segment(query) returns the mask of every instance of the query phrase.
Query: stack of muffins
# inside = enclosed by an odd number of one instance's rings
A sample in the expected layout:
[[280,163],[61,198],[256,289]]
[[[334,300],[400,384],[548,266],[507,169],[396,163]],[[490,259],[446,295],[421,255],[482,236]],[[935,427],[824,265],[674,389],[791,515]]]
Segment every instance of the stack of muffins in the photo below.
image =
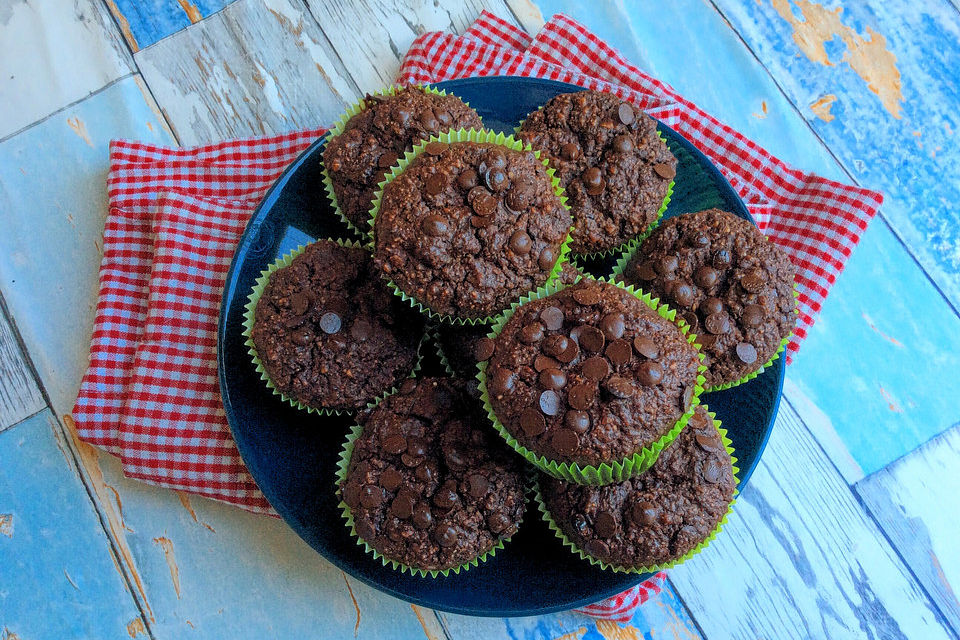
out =
[[[429,88],[411,87],[368,96],[348,111],[328,135],[324,158],[325,187],[339,217],[362,242],[325,239],[286,256],[263,273],[250,297],[245,327],[253,361],[267,385],[285,400],[308,411],[357,414],[341,456],[336,487],[351,535],[385,565],[423,576],[458,572],[490,557],[518,530],[533,489],[541,514],[564,543],[586,560],[617,571],[648,572],[686,559],[711,540],[727,517],[736,490],[735,457],[719,421],[700,402],[701,392],[740,384],[757,375],[778,353],[794,326],[793,269],[788,257],[747,222],[719,209],[681,215],[657,225],[671,195],[677,164],[650,117],[610,93],[588,91],[558,95],[524,120],[513,137],[486,131],[476,112],[454,96]],[[583,272],[569,258],[621,255],[614,272],[598,278]],[[437,351],[448,375],[418,375],[422,354]]]

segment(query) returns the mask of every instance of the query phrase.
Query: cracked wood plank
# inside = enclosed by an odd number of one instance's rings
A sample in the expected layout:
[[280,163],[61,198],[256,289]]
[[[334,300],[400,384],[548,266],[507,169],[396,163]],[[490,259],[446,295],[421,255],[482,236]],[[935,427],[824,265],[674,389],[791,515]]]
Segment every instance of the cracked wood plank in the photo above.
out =
[[45,407],[45,402],[32,373],[29,368],[3,307],[0,302],[0,432],[10,427]]

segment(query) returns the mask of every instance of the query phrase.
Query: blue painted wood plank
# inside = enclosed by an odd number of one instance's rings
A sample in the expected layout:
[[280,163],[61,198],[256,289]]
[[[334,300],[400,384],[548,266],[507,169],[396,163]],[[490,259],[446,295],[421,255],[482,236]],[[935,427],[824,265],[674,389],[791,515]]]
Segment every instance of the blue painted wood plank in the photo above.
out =
[[[953,343],[960,330],[956,315],[881,219],[875,219],[826,302],[823,312],[787,374],[811,401],[819,406],[829,426],[825,445],[843,469],[850,456],[859,468],[847,476],[852,482],[886,465],[956,422],[951,399],[960,393],[960,382],[946,374],[944,345]],[[841,168],[767,73],[712,6],[703,0],[683,0],[659,5],[627,1],[619,20],[592,21],[591,14],[602,9],[549,0],[540,3],[545,15],[563,9],[604,35],[615,34],[609,22],[628,23],[642,55],[641,63],[655,76],[673,85],[678,91],[792,164],[839,180],[846,179]],[[858,138],[884,140],[882,132],[873,133],[873,121],[862,121]],[[809,79],[833,71],[823,65],[803,69]],[[949,386],[945,393],[931,391],[930,379]],[[600,7],[619,5],[600,3]]]
[[201,20],[218,11],[234,0],[106,0],[111,11],[123,29],[125,36],[133,51],[138,51]]
[[96,298],[103,224],[107,210],[105,181],[108,167],[108,144],[111,138],[130,137],[157,143],[171,143],[160,118],[147,100],[136,77],[127,77],[73,106],[56,113],[41,122],[0,143],[0,216],[3,232],[0,236],[0,288],[58,416],[71,410],[87,360]]
[[144,622],[111,554],[110,547],[92,503],[71,461],[51,412],[46,410],[0,434],[0,631],[18,638],[75,638],[130,639],[130,631],[145,630]]

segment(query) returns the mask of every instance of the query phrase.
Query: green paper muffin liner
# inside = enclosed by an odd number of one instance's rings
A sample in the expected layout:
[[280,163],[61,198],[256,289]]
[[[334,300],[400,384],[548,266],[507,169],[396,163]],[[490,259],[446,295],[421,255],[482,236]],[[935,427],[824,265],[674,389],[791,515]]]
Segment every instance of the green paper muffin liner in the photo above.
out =
[[[338,409],[311,407],[282,393],[273,383],[262,364],[252,338],[256,307],[271,276],[275,271],[288,266],[305,250],[306,245],[300,245],[268,266],[257,279],[245,305],[243,328],[244,343],[261,378],[273,393],[292,406],[310,413],[317,413],[321,415],[345,415],[354,413],[357,409]],[[426,336],[426,330],[419,343],[415,364],[408,377],[413,377],[420,369],[422,358],[422,349]],[[366,248],[359,243],[353,240],[327,239],[347,248]],[[396,386],[377,397],[376,401],[395,391]]]
[[[731,514],[736,500],[732,500],[726,512],[716,526],[705,539],[685,554],[678,558],[664,563],[641,567],[625,567],[609,564],[589,555],[569,539],[552,517],[544,499],[538,482],[535,488],[534,496],[542,518],[554,533],[570,551],[591,564],[599,566],[603,569],[621,573],[655,573],[679,565],[700,552],[719,534]],[[739,470],[732,443],[714,413],[707,411],[719,433],[726,450],[731,457],[735,489],[734,496],[739,493],[738,489],[739,481],[737,477]]]
[[[738,386],[755,378],[780,357],[793,335],[793,329],[789,334],[781,340],[778,348],[772,356],[756,370],[734,381],[717,385],[710,386],[705,388],[704,393],[729,389]],[[610,278],[622,283],[624,271],[627,265],[633,258],[645,238],[640,238],[629,243],[624,251],[623,255],[619,258],[611,274]],[[799,297],[796,283],[794,280],[792,292],[795,299]],[[794,312],[795,317],[800,311],[795,303]]]
[[[703,375],[705,368],[702,363],[704,357],[696,340],[696,334],[691,333],[686,323],[676,318],[676,312],[655,298],[633,287],[605,278],[594,278],[599,281],[614,285],[632,294],[663,318],[676,324],[687,341],[695,348],[700,362],[690,407],[676,422],[672,428],[653,443],[630,456],[618,461],[584,466],[570,462],[556,462],[521,445],[497,417],[490,400],[486,380],[487,362],[480,362],[477,376],[483,405],[495,429],[513,449],[531,463],[547,474],[572,483],[598,486],[624,481],[648,469],[657,459],[661,451],[676,438],[692,416],[699,403],[705,382]],[[553,294],[565,288],[561,283],[545,286],[522,298],[497,318],[488,335],[490,339],[496,339],[515,312],[524,304]],[[593,277],[585,274],[584,279]]]
[[[435,578],[439,575],[446,577],[451,573],[458,574],[462,571],[466,571],[495,556],[512,537],[502,538],[489,550],[467,562],[452,568],[440,570],[429,570],[410,566],[387,557],[361,538],[357,533],[351,509],[342,498],[340,486],[346,477],[356,440],[363,431],[363,426],[353,425],[348,434],[338,460],[335,478],[335,491],[340,500],[338,505],[351,536],[368,553],[381,562],[383,566],[414,576]],[[533,478],[531,473],[525,477],[524,503],[529,503],[533,490]],[[372,407],[384,399],[380,398]],[[522,522],[522,517],[518,525],[518,529]]]
[[[328,199],[338,217],[351,231],[361,238],[366,238],[368,231],[357,228],[342,212],[336,196],[331,177],[324,163],[322,170],[322,179]],[[349,107],[328,131],[325,137],[327,145],[335,137],[342,133],[350,119],[367,108],[367,100],[366,96]],[[406,87],[396,85],[393,85],[366,95],[372,96],[392,96]],[[419,88],[426,92],[441,96],[448,95],[446,91],[437,89],[431,86],[419,84],[410,86]],[[462,101],[468,106],[468,102]]]
[[[512,136],[487,130],[461,129],[442,133],[422,142],[406,153],[390,171],[378,186],[373,205],[370,211],[370,229],[367,235],[371,252],[375,247],[375,239],[374,224],[381,205],[385,187],[404,171],[407,167],[424,149],[430,142],[440,142],[448,144],[460,142],[489,143],[496,144],[517,151],[532,151],[545,167],[555,192],[565,210],[569,213],[566,196],[553,169],[545,158],[528,144],[523,144]],[[422,313],[443,323],[467,325],[488,324],[496,319],[496,314],[481,318],[465,318],[438,313],[405,292],[392,280],[388,280],[387,284],[396,294]],[[544,285],[548,285],[556,281],[561,269],[569,254],[570,235],[569,228],[566,237],[562,243],[554,265]]]
[[445,372],[451,377],[456,377],[457,375],[448,359],[440,341],[439,330],[438,326],[432,326],[428,336],[433,343],[435,352]]

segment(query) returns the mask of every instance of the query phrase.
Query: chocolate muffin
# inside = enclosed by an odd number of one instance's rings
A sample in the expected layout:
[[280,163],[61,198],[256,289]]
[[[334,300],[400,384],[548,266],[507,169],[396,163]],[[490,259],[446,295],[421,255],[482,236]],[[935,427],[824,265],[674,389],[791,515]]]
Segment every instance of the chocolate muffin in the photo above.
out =
[[612,284],[586,278],[572,286],[519,307],[495,339],[484,377],[490,403],[499,422],[522,446],[547,460],[584,466],[617,463],[636,455],[668,434],[694,402],[699,363],[697,352],[675,324],[663,318],[631,293]]
[[734,497],[736,485],[731,456],[726,450],[720,433],[702,404],[675,441],[667,447],[649,470],[625,482],[599,487],[571,484],[543,475],[540,481],[541,496],[552,520],[570,542],[592,558],[615,567],[639,570],[678,560],[709,538],[725,517]]
[[362,431],[356,439],[347,471],[339,486],[342,499],[351,510],[356,535],[386,558],[422,571],[443,571],[469,563],[489,552],[517,531],[525,508],[525,480],[521,461],[491,432],[477,400],[469,396],[462,381],[449,378],[426,378],[406,381],[397,394],[388,397],[364,417]]
[[[478,372],[477,363],[489,358],[492,353],[493,343],[487,336],[491,328],[486,325],[439,325],[436,329],[436,336],[438,343],[451,374],[465,378],[469,381],[474,380]],[[557,281],[565,285],[572,284],[583,274],[569,262],[564,262]]]
[[461,319],[482,319],[497,314],[521,296],[545,283],[560,255],[572,219],[555,192],[542,162],[530,151],[520,151],[493,143],[458,142],[450,144],[433,141],[395,178],[386,186],[374,224],[374,261],[383,276],[434,313]]
[[270,381],[280,393],[311,408],[348,411],[360,408],[400,382],[411,373],[418,361],[418,348],[424,332],[423,317],[393,296],[377,275],[368,252],[358,247],[346,247],[330,240],[320,240],[308,246],[291,263],[272,274],[256,306],[251,337],[258,357]]
[[690,324],[705,355],[707,386],[712,387],[734,382],[759,369],[778,351],[781,341],[791,334],[795,323],[794,268],[787,254],[746,220],[724,211],[711,209],[667,219],[641,245],[623,269],[623,279],[664,300]]
[[653,119],[612,94],[588,90],[555,96],[541,109],[530,114],[520,128],[517,137],[546,153],[568,197],[574,220],[571,249],[575,255],[603,252],[619,246],[640,234],[655,221],[676,172],[676,160],[659,136]]
[[324,165],[329,174],[340,210],[345,217],[359,230],[364,233],[369,229],[369,214],[376,190],[386,171],[396,163],[400,156],[421,140],[444,131],[465,128],[481,129],[482,123],[478,114],[454,95],[443,96],[428,92],[419,87],[407,87],[392,95],[367,95],[361,112],[350,118],[341,134],[329,139],[323,155]]

